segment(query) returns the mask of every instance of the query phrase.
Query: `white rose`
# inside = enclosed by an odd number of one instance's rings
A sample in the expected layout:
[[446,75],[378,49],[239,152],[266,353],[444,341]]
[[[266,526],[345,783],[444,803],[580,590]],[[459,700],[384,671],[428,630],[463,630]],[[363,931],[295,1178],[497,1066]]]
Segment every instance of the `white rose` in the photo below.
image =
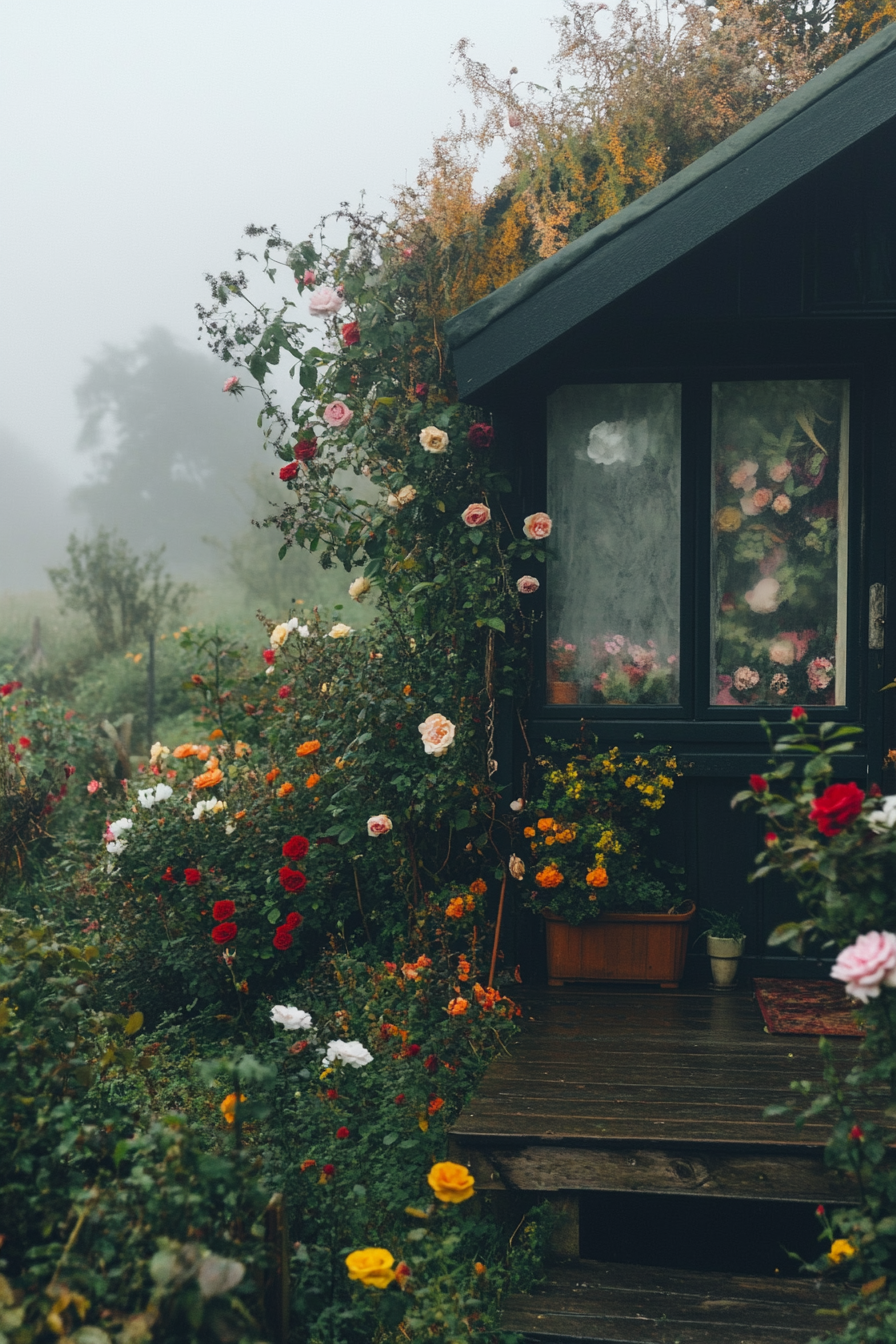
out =
[[518,798],[510,803],[510,810],[516,813],[523,811],[524,802],[522,798]]
[[308,625],[301,625],[297,627],[297,632],[301,638],[306,638],[310,637],[310,630]]
[[778,581],[771,577],[767,577],[760,580],[754,587],[745,594],[745,599],[752,612],[759,614],[769,614],[777,610],[780,603],[779,595],[780,585]]
[[139,790],[137,796],[138,802],[144,809],[151,809],[154,805],[156,801],[155,791],[154,787],[149,789]]
[[312,1019],[310,1014],[293,1006],[281,1005],[275,1005],[272,1009],[270,1015],[272,1022],[280,1025],[286,1030],[292,1031],[299,1030],[310,1030],[312,1026]]
[[868,817],[868,823],[874,831],[882,831],[892,829],[896,826],[896,795],[882,797],[879,801],[879,809],[871,813]]
[[361,1068],[373,1062],[373,1056],[359,1041],[330,1040],[323,1061],[324,1067],[329,1067],[338,1061],[356,1068]]
[[108,853],[115,855],[119,855],[126,849],[126,842],[123,840],[118,840],[113,842],[107,843],[106,848]]
[[446,432],[433,426],[423,428],[419,436],[419,442],[427,452],[438,454],[446,452],[449,442],[449,437]]
[[349,595],[352,600],[359,601],[370,591],[371,587],[370,581],[367,577],[363,576],[354,580],[349,586],[348,591]]
[[133,828],[134,824],[133,819],[125,817],[117,820],[111,823],[108,828],[117,841],[123,833]]
[[442,756],[454,742],[456,730],[455,725],[443,715],[437,713],[429,716],[422,724],[418,725],[425,751],[427,755]]
[[160,802],[165,801],[173,795],[173,788],[167,784],[161,783],[157,785],[155,792],[155,801]]
[[396,496],[399,506],[403,507],[412,502],[416,497],[417,493],[415,489],[412,485],[405,485],[399,489]]
[[343,623],[335,623],[328,633],[328,637],[335,639],[346,637],[352,633],[352,627]]
[[309,314],[316,316],[326,316],[338,313],[343,306],[343,298],[331,288],[327,286],[321,286],[312,295],[309,302]]

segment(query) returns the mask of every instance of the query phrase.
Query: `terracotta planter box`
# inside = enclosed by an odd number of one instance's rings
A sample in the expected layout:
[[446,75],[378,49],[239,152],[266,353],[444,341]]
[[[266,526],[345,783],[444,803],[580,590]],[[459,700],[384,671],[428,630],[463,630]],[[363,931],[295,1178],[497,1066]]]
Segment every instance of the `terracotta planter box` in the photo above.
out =
[[620,981],[656,983],[662,988],[677,988],[684,970],[689,924],[697,911],[692,902],[681,913],[607,913],[575,927],[548,910],[543,911],[546,923],[548,984],[556,986],[568,981]]
[[572,705],[579,703],[579,688],[578,683],[573,681],[565,682],[557,680],[549,680],[547,685],[548,695],[548,702],[552,704],[563,704]]

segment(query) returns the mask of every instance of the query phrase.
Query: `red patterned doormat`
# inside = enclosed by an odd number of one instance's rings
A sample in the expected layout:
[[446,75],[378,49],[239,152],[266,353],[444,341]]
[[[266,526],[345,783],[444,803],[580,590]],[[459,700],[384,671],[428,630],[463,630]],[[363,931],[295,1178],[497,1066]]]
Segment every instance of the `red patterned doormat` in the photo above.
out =
[[846,994],[842,984],[823,980],[755,978],[753,982],[756,1000],[770,1033],[822,1036],[841,1036],[862,1038],[865,1034],[853,1019],[853,1002]]

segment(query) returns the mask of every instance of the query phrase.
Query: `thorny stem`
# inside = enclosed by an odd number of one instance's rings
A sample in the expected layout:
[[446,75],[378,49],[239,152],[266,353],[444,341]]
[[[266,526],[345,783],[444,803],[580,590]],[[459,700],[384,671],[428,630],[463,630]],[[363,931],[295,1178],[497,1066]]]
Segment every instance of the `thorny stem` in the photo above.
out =
[[372,940],[365,913],[363,907],[361,893],[355,860],[352,860],[352,865],[358,905],[368,942],[372,942]]

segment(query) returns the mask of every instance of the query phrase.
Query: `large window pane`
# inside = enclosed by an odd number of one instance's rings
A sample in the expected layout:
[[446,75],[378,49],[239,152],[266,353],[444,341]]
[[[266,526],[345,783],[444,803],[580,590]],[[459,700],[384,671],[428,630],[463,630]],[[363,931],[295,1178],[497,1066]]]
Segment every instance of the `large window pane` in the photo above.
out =
[[719,383],[714,387],[713,434],[713,585],[712,692],[714,703],[725,705],[845,704],[845,644],[848,411],[848,383],[829,380]]
[[548,399],[548,509],[554,522],[548,590],[548,700],[553,703],[583,703],[620,705],[678,703],[679,694],[680,514],[680,387],[674,383],[564,386]]

